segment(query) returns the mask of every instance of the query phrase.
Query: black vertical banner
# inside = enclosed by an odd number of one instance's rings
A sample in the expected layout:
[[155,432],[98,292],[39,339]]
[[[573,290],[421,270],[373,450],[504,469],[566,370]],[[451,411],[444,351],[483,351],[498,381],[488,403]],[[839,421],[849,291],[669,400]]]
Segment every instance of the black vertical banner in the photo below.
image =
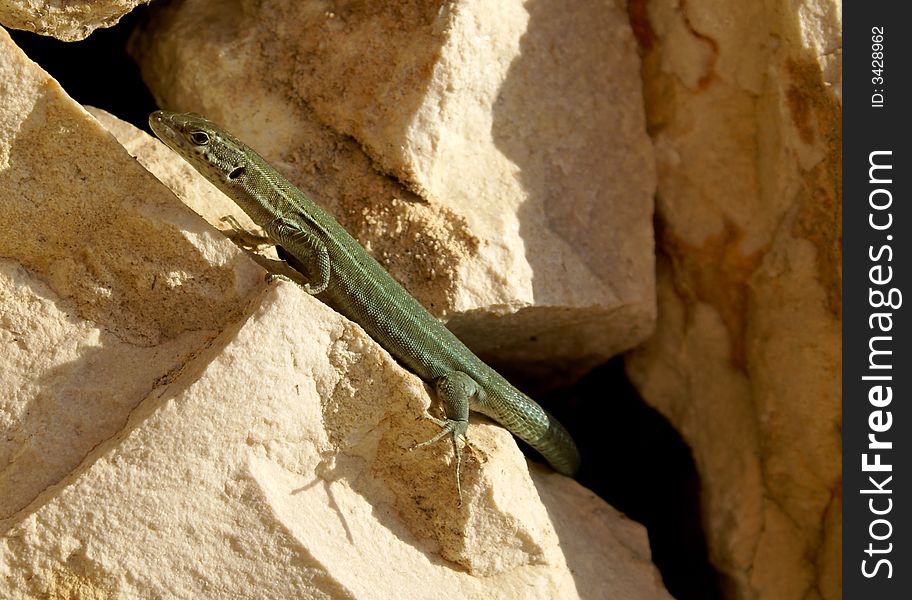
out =
[[907,2],[849,0],[844,3],[843,58],[843,345],[843,593],[846,600],[912,598],[912,412],[912,319],[908,316],[912,306],[912,166],[912,93],[912,23]]

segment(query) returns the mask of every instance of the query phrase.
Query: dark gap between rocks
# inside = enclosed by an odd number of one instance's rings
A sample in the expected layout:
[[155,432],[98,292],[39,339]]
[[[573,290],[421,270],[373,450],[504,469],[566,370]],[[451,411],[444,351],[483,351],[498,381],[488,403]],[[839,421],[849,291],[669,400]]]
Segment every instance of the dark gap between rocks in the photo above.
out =
[[148,132],[148,115],[157,108],[154,98],[142,80],[138,66],[126,52],[126,44],[136,24],[144,17],[147,8],[144,4],[130,12],[114,27],[97,29],[87,39],[77,42],[67,42],[25,31],[6,29],[13,40],[27,56],[55,78],[69,95],[81,104],[100,108]]
[[[667,419],[643,401],[627,377],[622,358],[617,357],[594,370],[571,387],[539,395],[542,405],[565,425],[577,442],[583,461],[577,480],[630,518],[644,525],[648,531],[653,562],[660,571],[668,592],[678,600],[714,600],[723,598],[720,576],[709,561],[700,508],[700,483],[690,449]],[[530,448],[524,448],[529,455],[541,460]]]

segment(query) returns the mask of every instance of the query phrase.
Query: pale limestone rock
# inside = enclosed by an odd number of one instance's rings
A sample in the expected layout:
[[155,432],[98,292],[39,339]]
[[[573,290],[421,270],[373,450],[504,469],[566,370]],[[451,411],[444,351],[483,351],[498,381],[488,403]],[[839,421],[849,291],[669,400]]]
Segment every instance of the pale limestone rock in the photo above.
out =
[[339,4],[311,1],[241,2],[237,11],[225,11],[219,2],[191,0],[159,10],[131,47],[162,106],[204,113],[252,145],[343,223],[409,290],[481,354],[553,382],[556,373],[577,374],[642,340],[652,329],[655,308],[651,219],[654,169],[651,145],[645,132],[637,53],[625,12],[613,2],[589,1],[568,9],[564,2],[483,0]]
[[[468,455],[463,476],[466,504],[456,508],[452,460],[446,443],[410,453],[407,449],[436,429],[422,417],[430,401],[426,389],[355,325],[288,283],[262,290],[263,272],[168,192],[0,31],[0,220],[17,224],[16,235],[0,236],[0,386],[0,499],[0,598],[150,598],[303,597],[312,598],[467,597],[494,598],[669,598],[650,560],[645,531],[568,478],[528,465],[504,429],[472,419],[473,454]],[[96,110],[96,114],[163,179],[190,196],[205,189],[174,155],[170,169],[154,143]]]
[[8,28],[19,29],[57,38],[64,41],[77,41],[88,37],[95,29],[113,26],[126,14],[139,5],[147,3],[152,0],[0,0],[0,23]]
[[[78,470],[36,500],[0,541],[0,573],[15,598],[45,597],[75,584],[116,597],[222,598],[227,597],[390,598],[668,598],[649,559],[645,532],[570,479],[527,465],[502,428],[486,425],[473,425],[477,456],[490,462],[470,461],[466,479],[467,504],[457,509],[447,445],[409,453],[408,447],[433,432],[433,425],[420,417],[428,398],[419,380],[408,375],[358,328],[289,283],[273,287],[240,326],[227,329],[171,383],[157,387],[133,413],[125,429],[90,453]],[[492,452],[495,440],[509,450]],[[468,572],[440,557],[458,560]],[[472,575],[479,568],[487,577]]]
[[0,291],[2,347],[0,373],[0,520],[25,508],[42,491],[72,471],[88,451],[121,429],[129,414],[157,383],[168,380],[227,324],[237,319],[251,295],[262,285],[262,273],[220,235],[200,221],[130,157],[119,144],[50,78],[23,55],[0,29],[0,199],[0,223],[17,224],[0,237]]
[[657,151],[659,246],[667,258],[658,262],[659,319],[654,337],[628,357],[628,371],[644,398],[670,418],[691,446],[703,482],[704,514],[712,561],[725,575],[731,598],[780,600],[794,598],[834,600],[839,597],[841,400],[840,395],[840,117],[838,69],[840,18],[838,3],[832,1],[755,3],[660,0],[648,4],[649,12],[635,25],[644,47],[646,102]]

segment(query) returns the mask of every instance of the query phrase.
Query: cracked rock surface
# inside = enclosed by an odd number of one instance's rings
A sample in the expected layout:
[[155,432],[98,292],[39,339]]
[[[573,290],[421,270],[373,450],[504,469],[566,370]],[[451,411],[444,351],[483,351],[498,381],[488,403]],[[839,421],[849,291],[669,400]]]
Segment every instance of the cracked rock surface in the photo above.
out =
[[828,1],[754,3],[660,0],[638,5],[636,28],[644,49],[645,94],[658,163],[657,223],[659,316],[655,336],[627,357],[628,372],[644,399],[665,414],[690,444],[701,477],[705,524],[712,561],[725,578],[725,587],[732,598],[770,599],[797,598],[834,600],[840,597],[841,481],[841,102],[839,74],[841,16],[839,3]]

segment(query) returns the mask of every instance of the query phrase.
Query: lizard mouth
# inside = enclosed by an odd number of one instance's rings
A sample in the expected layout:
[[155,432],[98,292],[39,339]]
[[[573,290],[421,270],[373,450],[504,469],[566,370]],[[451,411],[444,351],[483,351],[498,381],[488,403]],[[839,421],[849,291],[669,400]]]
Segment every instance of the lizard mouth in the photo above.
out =
[[149,119],[149,125],[155,135],[173,149],[180,144],[180,135],[179,130],[174,121],[174,116],[177,114],[167,111],[159,110],[150,114]]

